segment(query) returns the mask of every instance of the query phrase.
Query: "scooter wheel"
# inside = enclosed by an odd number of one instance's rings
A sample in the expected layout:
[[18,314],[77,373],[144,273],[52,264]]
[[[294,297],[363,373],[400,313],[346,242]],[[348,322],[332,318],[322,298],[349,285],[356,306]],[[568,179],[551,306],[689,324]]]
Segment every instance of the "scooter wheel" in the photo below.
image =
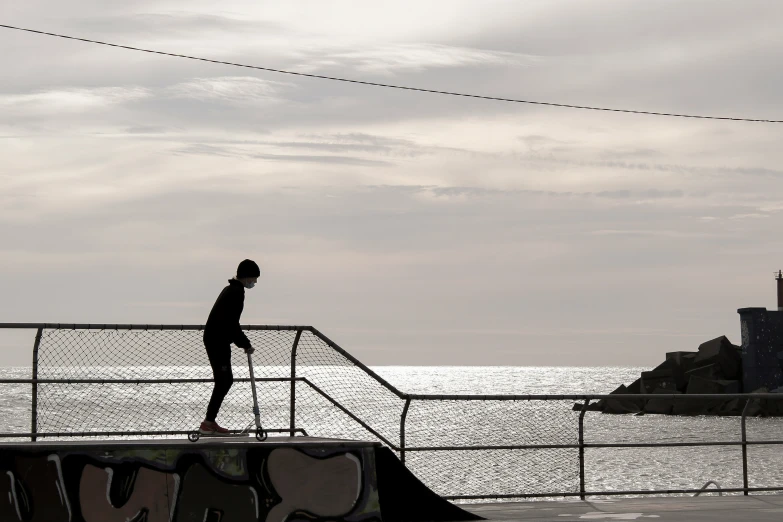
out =
[[198,441],[200,437],[200,433],[198,431],[194,431],[190,433],[189,432],[188,437],[189,441],[194,442]]
[[255,434],[258,441],[262,441],[267,440],[268,436],[267,432],[260,428],[256,430]]

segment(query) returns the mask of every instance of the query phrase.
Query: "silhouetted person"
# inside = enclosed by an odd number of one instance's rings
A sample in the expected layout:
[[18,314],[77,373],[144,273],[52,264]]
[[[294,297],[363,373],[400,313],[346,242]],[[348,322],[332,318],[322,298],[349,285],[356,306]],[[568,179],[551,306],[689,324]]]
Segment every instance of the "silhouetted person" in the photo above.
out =
[[233,375],[231,365],[231,343],[244,349],[246,353],[254,353],[249,340],[242,330],[239,322],[244,306],[245,288],[253,288],[261,272],[257,264],[248,258],[239,264],[236,275],[222,291],[215,302],[206,322],[203,339],[214,376],[214,387],[207,411],[205,420],[200,425],[199,433],[207,435],[225,435],[230,431],[221,427],[215,422],[218,412],[225,397],[233,383]]

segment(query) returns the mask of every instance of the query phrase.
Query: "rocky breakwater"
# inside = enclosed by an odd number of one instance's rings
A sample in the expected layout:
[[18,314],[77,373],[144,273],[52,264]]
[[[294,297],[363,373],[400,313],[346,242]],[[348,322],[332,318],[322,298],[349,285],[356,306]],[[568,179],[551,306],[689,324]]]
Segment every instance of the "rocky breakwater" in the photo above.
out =
[[[622,385],[610,394],[664,394],[668,395],[709,394],[733,394],[742,393],[742,353],[740,347],[732,344],[724,335],[701,344],[696,352],[668,352],[664,362],[650,371],[643,371],[640,377],[628,386]],[[600,400],[589,405],[587,410],[615,414],[642,413],[680,415],[708,415],[725,416],[740,415],[746,403],[741,399],[689,400],[680,400],[664,397],[660,399],[615,399]],[[748,412],[752,416],[783,416],[783,401],[762,401],[753,401]],[[757,393],[766,393],[771,391],[764,387],[751,391]],[[581,405],[575,405],[573,409],[581,409]]]

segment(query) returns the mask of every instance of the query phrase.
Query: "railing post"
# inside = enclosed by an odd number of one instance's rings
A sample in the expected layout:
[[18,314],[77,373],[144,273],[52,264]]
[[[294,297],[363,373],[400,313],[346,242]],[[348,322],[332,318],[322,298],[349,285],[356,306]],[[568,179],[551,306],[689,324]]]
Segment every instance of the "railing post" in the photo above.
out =
[[[37,431],[37,382],[32,382],[32,389],[31,420],[31,441],[35,442],[37,439],[36,435]],[[38,355],[40,343],[41,341],[43,328],[39,327],[36,334],[33,351],[32,364],[32,379],[35,381],[38,377]]]
[[406,446],[405,439],[405,430],[406,420],[411,400],[410,398],[407,398],[401,415],[400,428],[400,459],[404,466],[405,464],[405,454],[406,456],[405,447]]
[[747,449],[747,443],[746,420],[748,410],[751,403],[752,399],[748,399],[746,402],[742,412],[741,421],[742,452],[743,476],[743,495],[748,497],[748,472]]
[[579,451],[580,483],[580,499],[585,501],[585,476],[584,449],[585,451],[584,442],[584,418],[591,399],[586,399],[580,411],[578,427],[579,432],[578,437]]
[[296,402],[296,359],[298,346],[302,332],[302,330],[298,329],[293,343],[291,352],[290,373],[291,380],[290,383],[290,410],[289,429],[290,437],[294,437],[296,427],[295,418],[296,408],[295,410]]

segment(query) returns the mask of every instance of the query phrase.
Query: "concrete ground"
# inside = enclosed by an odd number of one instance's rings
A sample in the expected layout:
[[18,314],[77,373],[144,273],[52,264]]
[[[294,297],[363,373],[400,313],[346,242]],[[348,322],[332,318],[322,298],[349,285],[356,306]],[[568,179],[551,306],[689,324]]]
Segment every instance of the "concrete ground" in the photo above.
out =
[[696,497],[660,497],[611,499],[607,500],[580,500],[511,502],[461,505],[460,506],[489,520],[518,521],[556,521],[560,522],[589,520],[602,521],[653,519],[662,522],[674,521],[693,522],[705,521],[778,522],[783,520],[783,495],[729,496],[718,496],[713,495]]

